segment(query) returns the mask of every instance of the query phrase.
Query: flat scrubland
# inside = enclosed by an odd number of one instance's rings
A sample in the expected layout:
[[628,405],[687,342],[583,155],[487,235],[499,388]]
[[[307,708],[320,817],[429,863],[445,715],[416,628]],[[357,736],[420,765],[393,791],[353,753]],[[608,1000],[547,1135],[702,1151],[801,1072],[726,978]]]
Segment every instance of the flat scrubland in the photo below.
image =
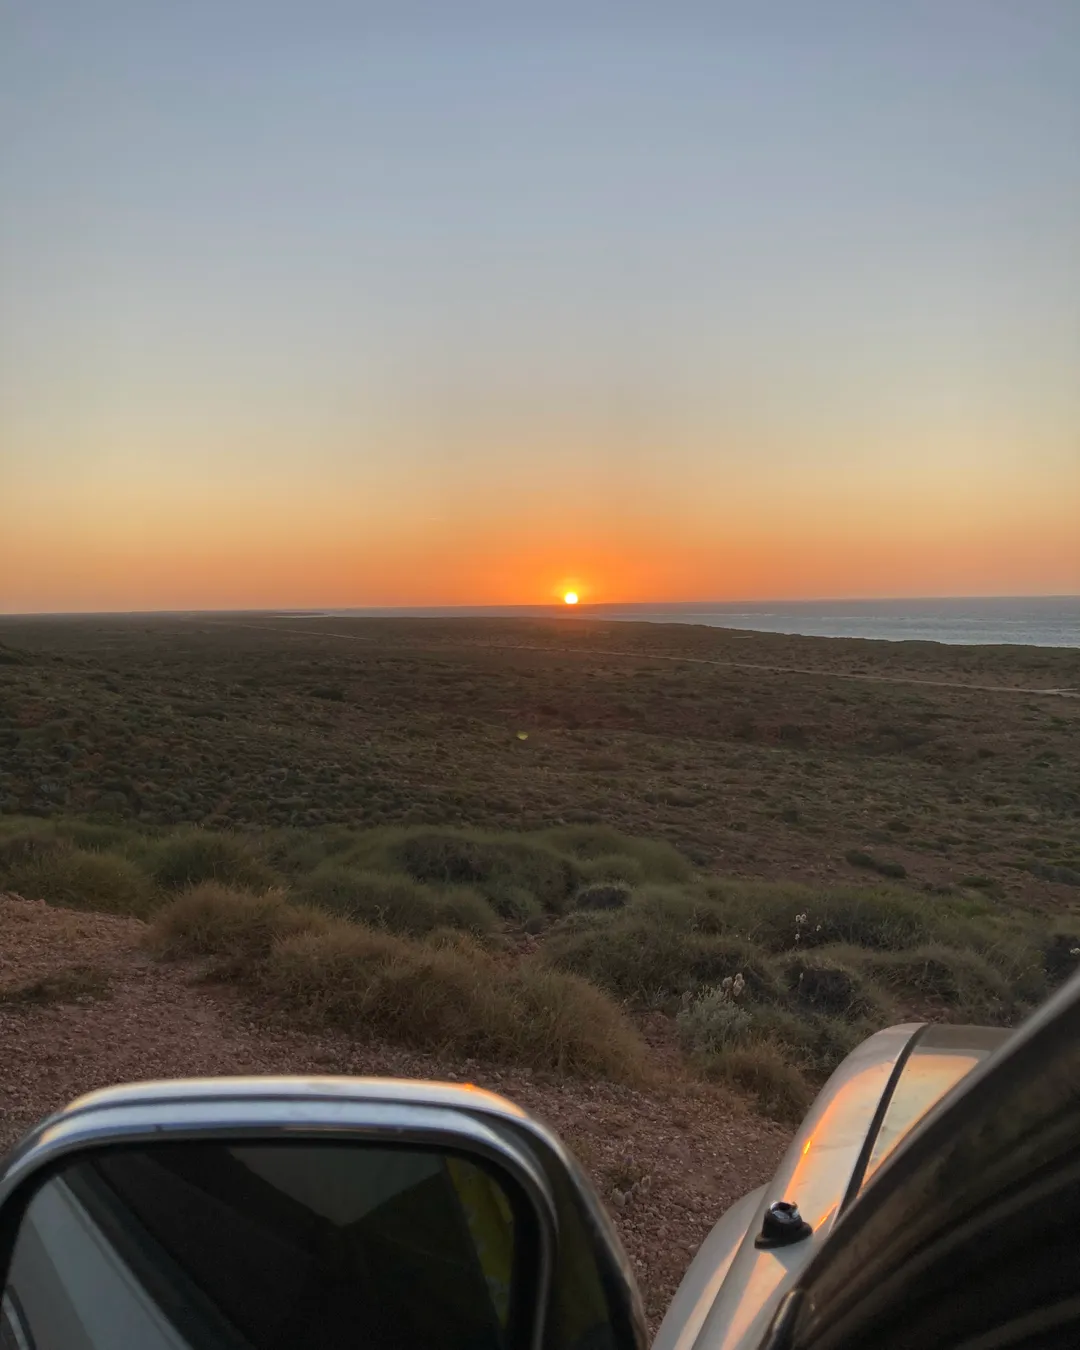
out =
[[[1073,969],[1080,941],[1080,652],[790,638],[679,626],[553,621],[279,619],[256,616],[0,621],[0,889],[61,906],[142,919],[146,951],[162,962],[183,962],[297,1026],[323,1028],[427,1053],[645,1087],[670,1077],[731,1085],[781,1120],[796,1117],[834,1063],[870,1029],[910,1017],[1013,1024]],[[94,969],[74,967],[52,987],[7,983],[4,1000],[66,998],[64,979],[94,983]]]

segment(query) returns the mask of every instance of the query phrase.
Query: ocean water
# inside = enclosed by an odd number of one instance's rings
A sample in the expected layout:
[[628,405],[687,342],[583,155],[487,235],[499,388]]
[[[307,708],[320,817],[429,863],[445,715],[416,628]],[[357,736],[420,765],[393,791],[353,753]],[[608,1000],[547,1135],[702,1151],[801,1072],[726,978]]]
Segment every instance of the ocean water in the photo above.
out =
[[322,616],[379,617],[548,617],[553,616],[664,623],[680,623],[789,634],[979,645],[1012,644],[1080,648],[1080,596],[1057,597],[989,598],[808,602],[624,604],[612,605],[424,608],[402,609],[359,609],[320,611]]
[[701,624],[748,630],[815,636],[868,638],[895,641],[927,641],[964,645],[1013,644],[1058,647],[1080,647],[1080,596],[1068,597],[942,599],[743,604],[595,607],[594,614],[604,617]]

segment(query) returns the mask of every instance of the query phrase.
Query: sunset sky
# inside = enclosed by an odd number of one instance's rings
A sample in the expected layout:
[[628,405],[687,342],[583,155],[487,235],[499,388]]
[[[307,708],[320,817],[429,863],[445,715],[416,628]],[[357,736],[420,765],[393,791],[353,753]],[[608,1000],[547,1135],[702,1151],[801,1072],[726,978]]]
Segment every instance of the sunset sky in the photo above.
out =
[[1080,3],[1072,0],[765,0],[744,3],[419,5],[361,0],[46,0],[3,7],[0,42],[0,611],[544,603],[572,587],[583,601],[1080,593]]

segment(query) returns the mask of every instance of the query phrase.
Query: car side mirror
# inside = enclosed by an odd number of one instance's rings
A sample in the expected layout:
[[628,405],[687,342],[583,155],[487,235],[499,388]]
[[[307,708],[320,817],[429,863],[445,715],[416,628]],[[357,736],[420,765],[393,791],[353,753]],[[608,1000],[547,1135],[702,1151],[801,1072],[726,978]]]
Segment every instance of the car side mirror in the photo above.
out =
[[646,1336],[640,1299],[614,1230],[596,1195],[557,1139],[511,1103],[474,1089],[426,1083],[327,1078],[200,1080],[111,1089],[82,1099],[38,1128],[9,1159],[0,1180],[0,1345],[37,1350],[158,1350],[253,1350],[354,1347],[394,1350],[645,1350]]

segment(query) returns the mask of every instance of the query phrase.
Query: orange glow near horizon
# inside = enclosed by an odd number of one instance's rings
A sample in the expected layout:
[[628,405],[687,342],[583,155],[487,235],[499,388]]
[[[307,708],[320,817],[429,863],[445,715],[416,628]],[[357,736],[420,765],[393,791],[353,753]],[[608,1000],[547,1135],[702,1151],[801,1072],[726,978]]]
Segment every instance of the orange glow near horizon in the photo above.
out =
[[576,606],[578,603],[578,596],[576,592],[572,591],[567,591],[563,597],[565,605],[572,606]]
[[32,5],[0,46],[0,84],[6,101],[0,377],[0,613],[536,607],[560,613],[575,594],[581,621],[598,605],[1080,594],[1080,381],[1076,381],[1080,272],[1076,266],[1075,5],[1033,24],[1022,5],[993,5],[962,30],[926,15],[899,34],[889,6],[869,6],[855,42],[839,14],[811,33],[796,3],[771,19],[624,22],[603,43],[572,17],[501,21],[482,41],[463,41],[457,24],[371,23],[366,5],[339,5],[311,42],[293,20],[263,24],[256,0],[236,0],[246,19],[207,30],[194,6],[119,6],[95,24],[70,23],[65,5]]
[[[1044,594],[1080,594],[1080,549],[1071,508],[1064,494],[1059,509],[1006,519],[930,520],[910,513],[880,524],[825,512],[817,519],[791,523],[772,505],[773,519],[731,521],[723,532],[672,519],[641,520],[632,528],[561,529],[539,517],[512,531],[496,522],[419,523],[409,518],[366,522],[363,530],[326,511],[257,509],[260,504],[220,503],[214,509],[134,514],[88,501],[85,511],[13,510],[0,540],[0,613],[40,612],[506,605],[565,604],[570,593],[591,604],[627,602],[800,600],[896,596]],[[576,556],[577,576],[546,584],[568,553]]]
[[722,465],[686,462],[662,479],[639,467],[594,480],[580,469],[570,503],[549,468],[560,452],[557,447],[502,468],[483,456],[468,466],[438,464],[425,476],[415,463],[335,473],[268,463],[265,470],[173,458],[152,462],[132,454],[113,464],[100,456],[67,455],[67,471],[39,472],[40,460],[0,461],[6,527],[0,534],[0,613],[357,607],[565,605],[570,592],[583,604],[1080,593],[1079,460],[1059,465],[1052,481],[1033,483],[1017,471],[965,475],[921,465],[918,471],[845,471],[807,459],[781,479],[747,456]]

